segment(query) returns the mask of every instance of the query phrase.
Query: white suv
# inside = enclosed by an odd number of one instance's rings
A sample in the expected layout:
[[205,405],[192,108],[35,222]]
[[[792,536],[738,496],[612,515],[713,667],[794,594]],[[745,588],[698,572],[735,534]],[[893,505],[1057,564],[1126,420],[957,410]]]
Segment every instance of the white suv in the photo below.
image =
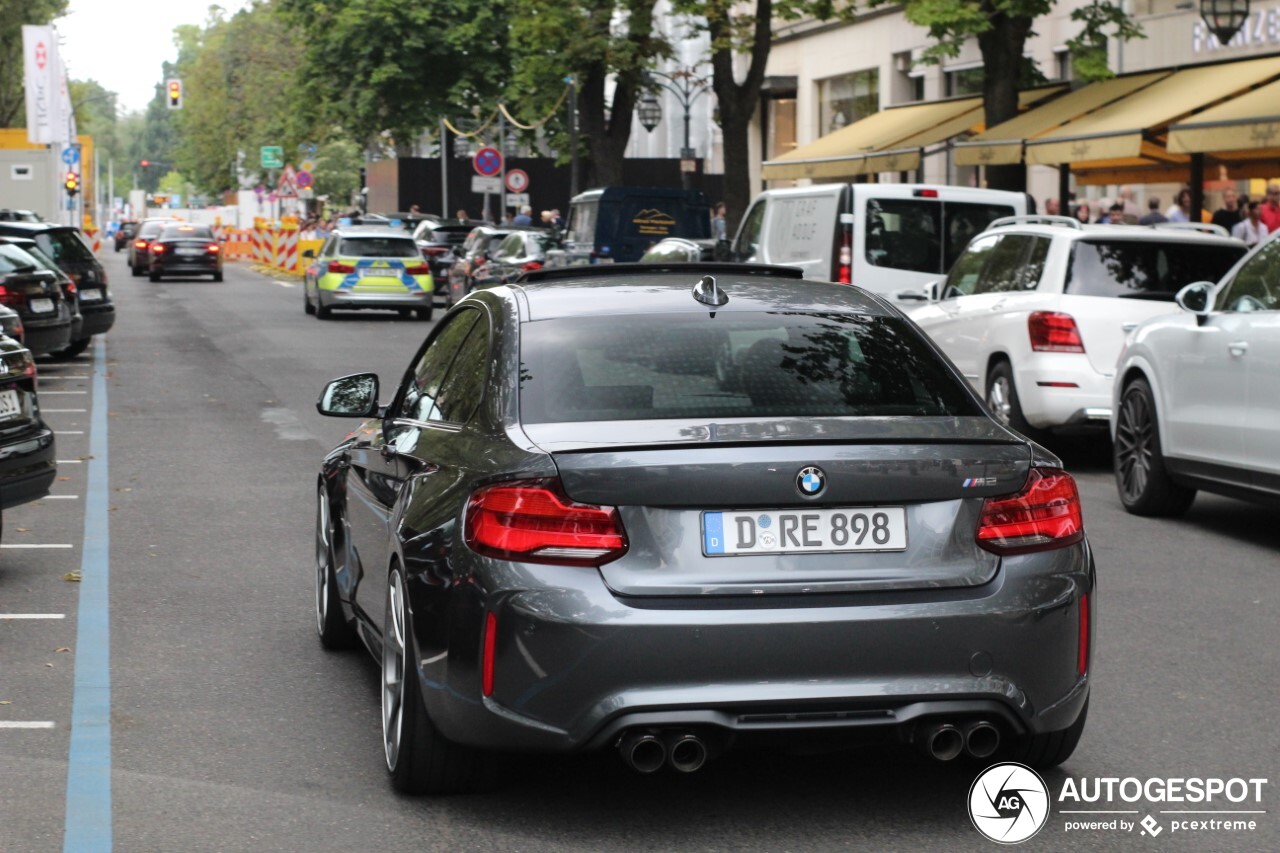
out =
[[1149,318],[1178,311],[1173,296],[1187,283],[1220,278],[1247,250],[1218,226],[1158,227],[1081,224],[1067,217],[1027,216],[999,220],[972,241],[953,266],[935,301],[908,314],[929,334],[984,397],[999,421],[1035,439],[1058,427],[1106,427],[1110,420],[1115,364],[1127,333]]
[[1140,515],[1173,516],[1189,508],[1197,489],[1280,504],[1280,235],[1259,245],[1216,284],[1207,281],[1187,285],[1176,297],[1184,311],[1146,322],[1133,333],[1118,363],[1113,428],[1115,471],[1121,501],[1127,510]]

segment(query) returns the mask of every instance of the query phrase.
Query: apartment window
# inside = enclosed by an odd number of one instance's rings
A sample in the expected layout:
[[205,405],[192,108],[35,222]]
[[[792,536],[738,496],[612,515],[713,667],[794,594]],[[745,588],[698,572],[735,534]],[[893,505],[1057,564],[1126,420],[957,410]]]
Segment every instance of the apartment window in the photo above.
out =
[[1061,48],[1054,51],[1054,61],[1055,79],[1063,81],[1069,81],[1072,77],[1072,67],[1071,56],[1069,50],[1065,48]]
[[879,69],[870,69],[820,81],[819,104],[820,135],[825,135],[846,126],[879,110]]
[[949,97],[982,94],[984,71],[980,65],[975,67],[950,70],[945,71],[945,95]]
[[898,104],[917,102],[924,100],[925,84],[925,67],[916,64],[911,51],[894,54],[894,66],[895,72],[892,90],[889,94],[891,103]]

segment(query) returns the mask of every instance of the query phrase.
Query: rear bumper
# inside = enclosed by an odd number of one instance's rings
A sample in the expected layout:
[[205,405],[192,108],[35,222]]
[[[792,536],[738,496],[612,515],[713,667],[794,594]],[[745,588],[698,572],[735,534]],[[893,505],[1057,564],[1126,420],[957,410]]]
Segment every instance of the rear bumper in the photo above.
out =
[[[508,751],[575,751],[606,747],[624,727],[661,725],[712,728],[716,736],[772,735],[787,740],[817,733],[902,742],[923,718],[982,715],[1013,735],[1063,730],[1073,724],[1089,695],[1089,675],[1078,676],[1080,596],[1093,590],[1094,572],[1090,550],[1085,544],[1050,552],[1005,558],[994,580],[978,588],[789,598],[783,607],[758,599],[620,599],[608,591],[596,570],[538,566],[539,589],[501,590],[501,581],[525,576],[517,572],[489,577],[449,601],[447,648],[441,649],[441,626],[437,618],[415,617],[420,681],[431,718],[448,738],[480,747]],[[488,612],[497,619],[493,694],[486,698],[479,690],[483,625]],[[440,615],[439,587],[422,576],[409,586],[413,612]]]
[[1078,428],[1107,429],[1112,403],[1113,376],[1095,371],[1084,354],[1037,353],[1020,367],[1015,366],[1015,382],[1023,414],[1032,426],[1043,429],[1068,426]]
[[433,305],[434,295],[431,291],[366,292],[347,290],[316,290],[320,305],[327,308],[373,308],[378,309],[425,308]]
[[81,310],[83,321],[81,330],[78,339],[86,338],[109,331],[114,326],[115,312],[114,305],[108,301],[104,303],[81,303]]
[[35,356],[57,352],[68,347],[72,341],[73,325],[69,316],[50,321],[33,321],[24,319],[24,344]]
[[7,508],[40,499],[47,495],[56,475],[55,440],[52,431],[41,422],[39,426],[16,437],[0,439],[0,507]]
[[150,274],[167,275],[192,275],[213,274],[221,271],[221,266],[217,258],[194,258],[180,261],[170,260],[160,262],[152,261],[148,268]]

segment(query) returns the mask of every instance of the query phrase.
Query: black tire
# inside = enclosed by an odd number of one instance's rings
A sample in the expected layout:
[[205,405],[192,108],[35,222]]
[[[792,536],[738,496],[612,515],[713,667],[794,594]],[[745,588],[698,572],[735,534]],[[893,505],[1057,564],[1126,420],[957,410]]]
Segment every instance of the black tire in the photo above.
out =
[[311,303],[309,294],[304,281],[304,313],[307,315],[312,315],[316,314],[316,307]]
[[160,274],[155,272],[149,272],[149,280],[152,282],[160,282],[161,278]]
[[1154,395],[1148,382],[1142,378],[1136,378],[1126,385],[1120,400],[1116,423],[1116,436],[1113,446],[1114,471],[1120,500],[1126,510],[1134,515],[1159,517],[1175,517],[1184,514],[1194,501],[1197,490],[1174,483],[1168,472],[1162,453]]
[[418,320],[425,321],[429,321],[433,318],[434,307],[432,306],[422,308],[418,308],[414,309]]
[[398,791],[408,794],[445,794],[469,792],[487,788],[493,782],[492,763],[485,753],[448,741],[435,729],[426,711],[419,682],[412,663],[417,657],[411,625],[411,615],[405,603],[405,581],[401,569],[397,566],[392,569],[388,581],[383,631],[382,694],[381,703],[383,727],[384,753],[392,785]]
[[1087,699],[1075,722],[1068,728],[1060,731],[1029,735],[1011,739],[1002,749],[1001,759],[1021,763],[1040,770],[1051,769],[1060,765],[1072,755],[1079,743],[1086,723],[1090,700]]
[[314,313],[318,320],[329,320],[332,316],[332,309],[319,302],[319,297],[317,294],[317,304]]
[[413,309],[409,308],[398,308],[397,311],[398,315],[403,318],[409,318],[412,314]]
[[51,353],[52,357],[60,360],[73,358],[79,356],[91,345],[92,337],[72,341],[68,347],[62,350]]
[[316,542],[316,607],[318,634],[323,647],[334,651],[350,649],[357,645],[358,637],[354,628],[346,619],[336,586],[335,547],[337,525],[327,493],[322,484],[317,491]]
[[1021,408],[1012,369],[1008,362],[1001,360],[994,364],[988,374],[984,398],[990,411],[997,421],[1006,426],[1037,442],[1042,441],[1047,435],[1046,431],[1033,427],[1026,419]]
[[133,265],[130,266],[131,274],[134,277],[139,277],[142,275],[142,271],[140,267]]
[[213,281],[216,283],[220,283],[224,281],[223,273],[220,271],[213,274]]

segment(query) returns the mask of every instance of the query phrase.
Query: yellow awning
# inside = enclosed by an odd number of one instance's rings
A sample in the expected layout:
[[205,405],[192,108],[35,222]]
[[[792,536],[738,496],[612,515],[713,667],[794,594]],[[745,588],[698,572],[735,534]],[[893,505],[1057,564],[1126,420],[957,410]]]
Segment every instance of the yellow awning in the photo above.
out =
[[1280,56],[1246,61],[1193,67],[1175,73],[1027,143],[1026,162],[1049,165],[1086,163],[1099,160],[1113,160],[1140,156],[1144,132],[1162,129],[1181,118],[1225,98],[1280,75]]
[[957,165],[1016,164],[1022,162],[1024,141],[1037,137],[1104,105],[1140,89],[1168,75],[1168,71],[1114,78],[1077,89],[979,134],[971,140],[957,143],[953,158]]
[[1175,152],[1193,153],[1275,148],[1280,145],[1280,81],[1276,81],[1244,94],[1194,116],[1193,120],[1172,126],[1169,134],[1168,149]]
[[976,111],[981,121],[981,98],[963,98],[887,108],[763,164],[762,177],[766,180],[845,177],[866,174],[866,154],[897,149],[896,142],[913,137],[939,125]]

